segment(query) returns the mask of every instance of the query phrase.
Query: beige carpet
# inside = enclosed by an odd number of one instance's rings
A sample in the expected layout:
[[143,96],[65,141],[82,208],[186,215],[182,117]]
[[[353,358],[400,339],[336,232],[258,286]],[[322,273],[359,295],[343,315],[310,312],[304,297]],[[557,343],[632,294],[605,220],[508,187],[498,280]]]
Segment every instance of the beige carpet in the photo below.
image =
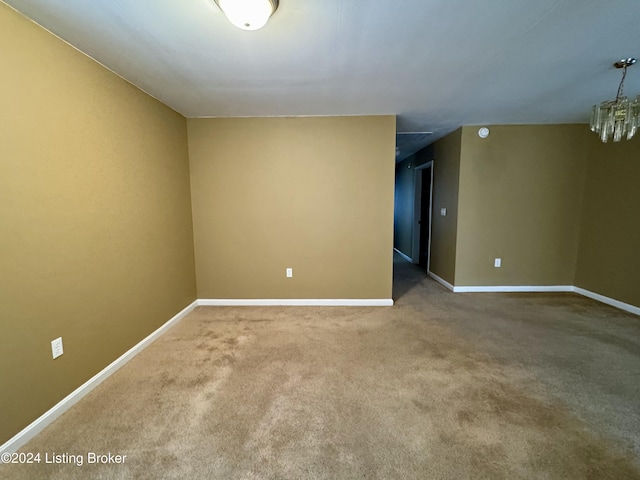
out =
[[[640,334],[639,319],[574,295],[548,295],[452,294],[421,275],[412,265],[396,265],[396,306],[390,308],[316,307],[199,307],[20,450],[49,455],[69,454],[81,456],[83,464],[0,465],[0,478],[15,479],[135,478],[260,479],[640,479],[635,431],[604,426],[616,423],[616,412],[629,410],[627,422],[638,422],[637,400],[618,394],[619,407],[607,417],[608,396],[600,401],[589,372],[562,379],[542,352],[536,333],[547,336],[559,359],[576,334],[568,325],[601,325],[609,337],[586,338],[610,347],[612,335]],[[89,452],[126,456],[123,464],[87,465]],[[625,356],[635,377],[640,364],[640,353],[635,342]],[[561,386],[573,382],[585,389],[584,398]],[[563,344],[553,346],[559,334]],[[557,335],[557,323],[565,325]],[[532,341],[530,350],[520,347]]]

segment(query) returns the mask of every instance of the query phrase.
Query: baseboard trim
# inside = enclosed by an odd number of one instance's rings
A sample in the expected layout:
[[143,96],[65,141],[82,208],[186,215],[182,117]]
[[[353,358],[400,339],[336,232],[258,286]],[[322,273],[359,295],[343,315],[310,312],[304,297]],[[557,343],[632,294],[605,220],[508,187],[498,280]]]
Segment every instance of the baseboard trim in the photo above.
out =
[[564,292],[575,293],[614,307],[619,309],[636,315],[640,315],[640,307],[636,306],[599,294],[575,286],[569,285],[541,286],[452,286],[445,281],[430,272],[430,276],[451,290],[456,293],[485,292],[500,292],[504,293],[513,292]]
[[[13,453],[35,436],[76,403],[145,348],[162,335],[172,326],[178,322],[197,306],[392,306],[394,302],[390,299],[198,299],[183,309],[168,321],[68,395],[22,430],[10,439],[0,446],[0,453]],[[467,292],[573,292],[611,306],[636,315],[640,315],[640,307],[616,300],[578,287],[565,285],[551,286],[454,286],[429,270],[428,275],[451,291],[458,293]]]
[[583,289],[579,287],[574,287],[574,292],[584,296],[600,302],[617,308],[628,312],[636,315],[640,315],[640,307],[635,306],[630,304],[619,301],[612,298]]
[[453,287],[453,291],[457,293],[478,292],[554,292],[574,292],[575,290],[573,286],[567,285],[556,285],[554,286],[457,286]]
[[430,271],[428,271],[427,274],[429,276],[439,283],[441,284],[449,290],[453,292],[454,291],[454,286],[448,282],[437,275]]
[[198,305],[195,300],[164,324],[118,358],[68,395],[9,440],[0,446],[0,453],[12,453],[16,451],[50,424],[126,363],[194,309]]
[[413,263],[413,259],[396,248],[392,249],[405,260],[409,262],[409,263]]
[[394,303],[392,299],[197,299],[197,306],[393,306]]

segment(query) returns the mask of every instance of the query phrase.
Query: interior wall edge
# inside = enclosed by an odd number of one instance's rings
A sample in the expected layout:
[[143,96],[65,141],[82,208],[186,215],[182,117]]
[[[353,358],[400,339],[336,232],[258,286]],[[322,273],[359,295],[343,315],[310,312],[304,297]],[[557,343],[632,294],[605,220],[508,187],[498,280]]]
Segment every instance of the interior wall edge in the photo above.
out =
[[454,290],[454,286],[436,274],[430,271],[428,271],[428,276],[429,276],[435,280],[449,290],[453,292]]
[[141,87],[100,61],[77,47],[47,28],[28,17],[18,10],[4,1],[0,0],[1,4],[7,7],[25,19],[51,35],[68,46],[110,72],[124,81],[165,106],[184,118],[188,118],[186,115],[168,104],[163,100]]
[[158,338],[164,334],[168,329],[180,321],[198,305],[198,301],[193,301],[156,330],[146,337],[72,392],[11,438],[0,446],[0,454],[15,452],[88,394],[95,388]]

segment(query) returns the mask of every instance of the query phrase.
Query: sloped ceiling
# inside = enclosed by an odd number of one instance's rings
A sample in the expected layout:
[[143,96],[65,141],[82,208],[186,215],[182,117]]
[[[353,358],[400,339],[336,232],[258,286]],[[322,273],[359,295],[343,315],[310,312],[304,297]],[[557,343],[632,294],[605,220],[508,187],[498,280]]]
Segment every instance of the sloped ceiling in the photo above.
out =
[[[264,29],[251,32],[235,29],[211,0],[5,0],[12,7],[187,117],[398,114],[398,131],[433,132],[424,142],[431,142],[461,125],[587,122],[591,104],[614,97],[621,74],[611,66],[616,59],[640,55],[640,2],[636,0],[401,0],[280,0],[279,8]],[[628,72],[626,93],[640,95],[640,65]]]

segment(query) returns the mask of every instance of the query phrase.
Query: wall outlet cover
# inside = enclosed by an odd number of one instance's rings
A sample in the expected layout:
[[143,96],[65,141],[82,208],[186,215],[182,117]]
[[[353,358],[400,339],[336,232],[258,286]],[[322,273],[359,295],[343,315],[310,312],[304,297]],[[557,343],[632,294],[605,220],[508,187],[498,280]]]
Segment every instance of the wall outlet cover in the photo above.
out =
[[51,342],[52,356],[54,360],[63,354],[63,348],[62,337],[59,337]]

